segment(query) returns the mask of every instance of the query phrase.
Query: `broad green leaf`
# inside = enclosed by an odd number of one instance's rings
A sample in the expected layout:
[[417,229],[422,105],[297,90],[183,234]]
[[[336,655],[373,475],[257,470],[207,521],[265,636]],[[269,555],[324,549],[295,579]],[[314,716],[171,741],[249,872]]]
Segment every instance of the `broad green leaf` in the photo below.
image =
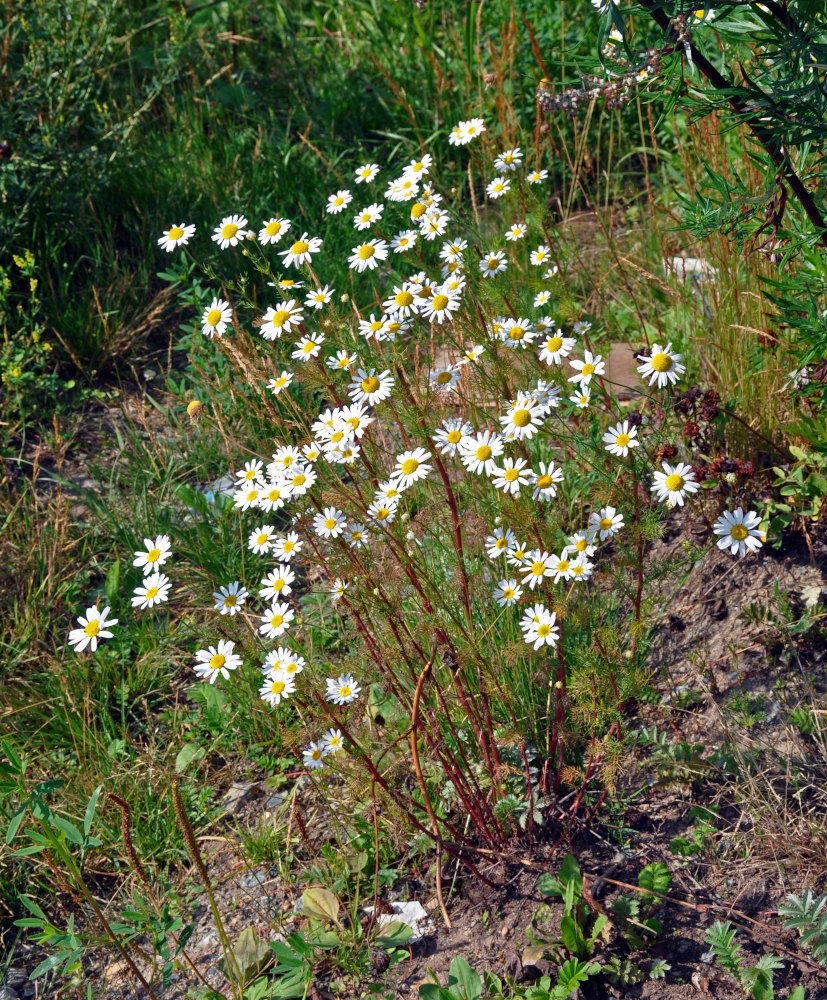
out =
[[183,773],[190,763],[203,759],[206,753],[204,748],[193,742],[184,743],[176,756],[175,763],[175,769],[177,773]]
[[407,943],[413,935],[413,930],[410,925],[402,921],[391,921],[381,926],[375,942],[381,947],[385,948],[394,947]]
[[93,820],[97,805],[102,789],[102,785],[98,785],[94,791],[90,799],[85,812],[83,828],[85,837],[89,836]]
[[121,567],[120,559],[116,559],[112,564],[105,578],[104,589],[107,598],[111,605],[114,605],[119,594]]
[[452,961],[449,971],[448,986],[451,994],[459,1000],[476,1000],[482,995],[482,981],[480,977],[462,956],[458,956]]
[[338,921],[339,903],[335,895],[331,892],[323,888],[312,888],[304,891],[302,895],[303,905],[303,913],[308,916],[330,921],[334,923]]

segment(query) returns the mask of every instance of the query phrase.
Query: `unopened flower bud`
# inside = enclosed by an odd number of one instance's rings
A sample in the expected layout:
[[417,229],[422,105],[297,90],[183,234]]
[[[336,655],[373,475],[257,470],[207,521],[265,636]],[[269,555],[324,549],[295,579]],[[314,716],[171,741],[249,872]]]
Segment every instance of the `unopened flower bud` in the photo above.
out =
[[201,418],[202,415],[205,408],[203,403],[199,400],[196,399],[189,402],[187,406],[187,413],[191,420],[195,421]]

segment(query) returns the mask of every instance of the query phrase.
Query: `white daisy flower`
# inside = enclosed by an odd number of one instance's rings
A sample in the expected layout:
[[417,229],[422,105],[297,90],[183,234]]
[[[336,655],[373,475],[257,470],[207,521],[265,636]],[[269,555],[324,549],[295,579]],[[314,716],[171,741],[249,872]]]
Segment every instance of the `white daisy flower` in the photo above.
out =
[[133,566],[142,569],[145,576],[154,572],[165,563],[171,554],[171,543],[168,535],[161,535],[154,538],[143,538],[144,549],[134,552]]
[[533,171],[526,175],[526,180],[528,184],[535,185],[540,183],[548,178],[548,169],[539,169]]
[[489,183],[486,187],[486,194],[493,200],[498,199],[506,194],[510,190],[511,184],[507,178],[497,178]]
[[375,178],[379,171],[379,166],[375,163],[366,163],[355,170],[355,180],[357,184],[365,183],[369,183]]
[[246,229],[248,222],[244,216],[236,215],[223,218],[221,224],[213,231],[212,240],[218,243],[221,249],[236,246],[240,240],[244,238],[246,234]]
[[359,368],[348,390],[348,395],[357,402],[364,402],[373,407],[390,396],[394,385],[396,381],[390,376],[389,369],[377,374],[375,368],[367,370]]
[[322,738],[325,755],[332,754],[343,748],[344,743],[341,731],[337,729],[329,729]]
[[548,290],[541,290],[535,297],[533,301],[534,308],[539,308],[546,305],[551,300],[551,292]]
[[311,742],[303,751],[303,761],[304,765],[311,770],[316,770],[321,769],[324,765],[325,749],[323,743]]
[[327,367],[333,370],[338,370],[349,369],[350,366],[358,362],[358,357],[347,350],[339,349],[335,356],[329,357],[325,363]]
[[459,418],[450,418],[443,421],[441,425],[434,431],[434,440],[441,454],[456,455],[462,439],[473,433],[473,426]]
[[202,317],[202,333],[205,337],[222,336],[232,321],[232,310],[229,304],[224,299],[213,298],[211,304],[205,308]]
[[179,246],[186,245],[191,237],[195,234],[196,229],[195,225],[191,224],[182,223],[180,224],[171,226],[157,241],[158,245],[167,252],[171,252]]
[[308,291],[305,300],[305,307],[320,310],[331,301],[332,296],[335,290],[326,284],[314,290]]
[[547,577],[552,575],[552,556],[548,553],[539,549],[535,549],[526,553],[525,561],[520,567],[520,571],[523,575],[523,583],[528,585],[532,590]]
[[292,223],[289,220],[277,217],[273,217],[263,222],[262,228],[258,234],[258,240],[263,245],[271,244],[275,245],[290,228]]
[[354,247],[348,259],[348,266],[359,273],[376,268],[380,262],[386,260],[388,253],[388,245],[383,239],[374,239]]
[[500,607],[511,606],[517,603],[522,595],[523,591],[514,578],[501,579],[494,590],[493,595],[495,601]]
[[432,466],[426,462],[432,454],[419,446],[418,448],[405,451],[396,457],[396,464],[393,476],[401,489],[407,489],[415,483],[427,477],[432,470]]
[[258,630],[266,639],[275,638],[281,635],[289,629],[291,623],[295,617],[295,613],[292,607],[286,602],[274,601],[270,608],[261,618],[261,624]]
[[568,382],[579,382],[581,390],[588,386],[593,376],[601,376],[605,374],[605,364],[602,359],[601,355],[593,355],[587,349],[584,353],[584,360],[577,359],[569,360],[569,364],[578,373],[573,376],[569,377]]
[[368,229],[372,224],[380,219],[383,213],[384,207],[381,203],[373,203],[357,212],[353,219],[354,228],[358,231],[362,231]]
[[651,356],[637,367],[637,371],[648,381],[650,386],[657,385],[660,389],[671,383],[676,383],[680,374],[685,372],[685,366],[681,363],[682,355],[673,351],[671,341],[664,347],[653,343]]
[[295,678],[279,671],[274,673],[263,682],[259,692],[261,698],[269,704],[275,706],[295,692]]
[[85,616],[79,616],[77,620],[79,627],[69,631],[69,642],[76,652],[83,652],[88,646],[91,652],[95,652],[100,639],[111,638],[113,634],[109,629],[118,624],[118,619],[108,619],[110,607],[105,607],[101,610],[94,606],[87,608]]
[[331,701],[338,705],[345,705],[355,700],[361,692],[361,688],[356,682],[351,673],[345,673],[340,675],[335,679],[326,679],[326,700]]
[[295,241],[288,250],[280,252],[284,266],[295,266],[297,268],[303,264],[311,262],[312,255],[319,252],[322,244],[322,239],[317,237],[310,237],[305,231],[300,239]]
[[206,650],[200,650],[196,652],[195,674],[200,678],[208,680],[213,685],[219,676],[229,679],[229,671],[237,669],[241,664],[241,657],[234,653],[234,642],[222,639],[218,642],[216,647],[208,646]]
[[238,581],[234,581],[227,586],[220,586],[218,591],[213,592],[214,604],[214,609],[220,611],[222,616],[228,614],[233,618],[240,608],[246,601],[247,591]]
[[302,549],[304,542],[300,540],[297,532],[290,532],[276,540],[273,546],[272,553],[275,559],[281,562],[288,562]]
[[695,493],[700,489],[700,485],[696,480],[695,475],[690,465],[683,463],[677,463],[674,467],[663,461],[661,471],[655,471],[653,475],[653,482],[650,489],[656,493],[658,499],[666,502],[669,507],[684,505],[686,493]]
[[439,393],[447,393],[455,388],[461,377],[458,369],[453,367],[434,369],[429,375],[429,385]]
[[631,448],[638,447],[640,443],[637,439],[637,426],[630,426],[629,420],[624,420],[613,427],[609,428],[602,438],[605,448],[610,454],[620,457],[628,457]]
[[287,563],[278,563],[275,568],[262,579],[259,585],[258,595],[261,600],[270,602],[288,596],[292,591],[292,584],[295,580],[295,573]]
[[494,166],[497,171],[503,173],[515,171],[522,161],[522,152],[519,147],[499,153],[494,162]]
[[393,251],[398,254],[404,253],[413,248],[418,238],[418,234],[413,230],[402,230],[395,235],[391,241],[390,246]]
[[574,348],[576,342],[575,338],[564,337],[558,334],[554,334],[546,338],[542,345],[539,355],[540,360],[545,362],[547,365],[558,364],[562,364],[562,360],[569,355]]
[[524,238],[527,234],[528,228],[525,223],[515,223],[505,232],[505,239],[510,242],[515,242]]
[[504,251],[496,251],[482,257],[478,264],[481,274],[485,277],[492,277],[506,270],[508,265]]
[[618,514],[613,506],[607,506],[597,511],[593,511],[590,515],[587,529],[591,539],[597,537],[602,541],[618,533],[624,526],[623,514]]
[[503,453],[504,447],[503,439],[495,433],[486,430],[474,435],[470,435],[461,441],[459,450],[460,458],[464,466],[472,473],[493,475],[497,467],[497,458]]
[[322,513],[317,513],[314,518],[313,525],[316,534],[325,538],[336,538],[340,536],[345,529],[347,522],[343,513],[333,506],[324,508]]
[[144,610],[152,607],[158,604],[167,602],[171,583],[168,577],[161,573],[156,572],[145,576],[141,584],[134,589],[131,601],[132,606]]
[[758,528],[761,519],[757,513],[752,511],[745,514],[743,508],[739,506],[734,512],[726,511],[720,516],[713,527],[714,534],[720,536],[716,545],[725,552],[729,548],[730,554],[744,557],[748,551],[756,551],[762,546],[765,540],[765,536]]
[[303,320],[303,314],[301,310],[301,306],[297,306],[296,300],[292,299],[280,303],[275,307],[268,308],[263,317],[259,331],[263,338],[270,341],[281,338],[282,333],[290,333],[293,326],[300,324]]
[[277,536],[273,525],[266,524],[254,529],[251,533],[248,539],[248,548],[255,554],[265,554],[270,551]]
[[574,575],[571,566],[571,562],[567,559],[565,551],[561,556],[553,555],[551,557],[550,565],[554,583],[571,579]]
[[295,360],[306,362],[311,358],[318,357],[321,347],[325,340],[325,335],[321,333],[314,333],[299,340],[290,356]]
[[496,467],[492,483],[494,487],[514,496],[519,496],[521,487],[530,483],[531,470],[527,468],[527,460],[521,457],[515,459],[511,458],[504,459],[502,467]]
[[513,530],[497,527],[492,534],[487,536],[485,542],[485,551],[489,559],[494,560],[507,553],[509,547],[516,543],[516,537]]
[[278,395],[284,389],[288,388],[292,381],[294,374],[286,370],[282,370],[278,376],[269,380],[267,386],[273,395]]
[[547,463],[539,461],[539,471],[532,470],[533,482],[532,499],[547,501],[557,496],[557,487],[564,479],[563,471],[555,465],[554,461]]
[[330,591],[331,599],[335,602],[339,600],[343,597],[345,592],[349,587],[349,583],[337,577],[331,586]]
[[338,214],[343,211],[352,200],[352,195],[349,190],[344,189],[340,189],[329,196],[326,208],[327,214]]

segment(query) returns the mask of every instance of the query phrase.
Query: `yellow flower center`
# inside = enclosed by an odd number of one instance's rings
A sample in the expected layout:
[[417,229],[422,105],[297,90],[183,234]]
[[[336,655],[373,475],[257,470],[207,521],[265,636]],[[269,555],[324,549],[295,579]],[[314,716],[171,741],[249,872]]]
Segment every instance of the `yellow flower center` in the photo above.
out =
[[519,477],[519,472],[516,468],[512,468],[505,471],[503,478],[508,482],[513,482]]
[[568,572],[569,568],[569,562],[566,560],[560,560],[557,565],[558,572],[564,573]]
[[520,326],[513,326],[509,331],[509,335],[510,339],[515,340],[520,340],[524,337],[525,333],[525,329]]
[[571,568],[572,572],[575,576],[580,576],[583,572],[583,566],[578,564],[574,564]]
[[419,463],[416,459],[410,458],[402,462],[402,470],[405,475],[411,475],[417,470]]
[[548,339],[546,346],[548,351],[553,352],[557,351],[562,347],[563,341],[563,337],[556,336]]
[[237,596],[230,594],[225,597],[224,602],[224,606],[228,608],[234,607],[237,602]]
[[331,530],[336,526],[337,522],[335,518],[327,518],[324,523],[325,527],[329,530]]
[[370,328],[371,332],[375,334],[382,328],[383,324],[381,320],[376,320],[370,323]]
[[290,673],[296,672],[298,668],[298,664],[295,662],[289,662],[285,667],[285,672]]
[[220,654],[214,654],[209,661],[209,666],[211,670],[216,671],[220,670],[224,666],[226,659],[224,655]]
[[508,543],[507,538],[502,537],[497,539],[494,546],[497,550],[501,550],[506,547]]
[[530,423],[531,417],[530,411],[526,409],[518,409],[513,414],[512,419],[515,426],[524,427]]
[[221,319],[221,309],[211,309],[208,313],[206,319],[207,325],[215,328]]
[[378,378],[374,376],[369,376],[362,380],[361,385],[363,392],[370,394],[375,393],[380,387],[380,383]]
[[732,538],[737,541],[741,541],[748,537],[748,529],[742,524],[736,524],[732,526],[730,533]]
[[575,549],[580,552],[585,551],[587,547],[587,540],[583,538],[578,538],[575,544]]
[[85,635],[88,637],[95,637],[100,632],[100,621],[97,619],[91,619],[84,628]]
[[660,352],[652,356],[651,361],[651,365],[654,370],[658,372],[666,372],[670,370],[673,362],[670,356],[664,352]]
[[383,507],[377,511],[377,519],[382,520],[386,519],[390,514],[389,508]]
[[275,627],[279,627],[283,624],[284,618],[281,614],[275,614],[271,616],[271,625]]
[[151,587],[146,590],[145,599],[149,600],[154,598],[158,595],[159,591],[159,587]]
[[285,689],[285,683],[281,681],[277,680],[272,682],[271,687],[272,693],[277,694],[281,694]]
[[443,311],[449,302],[448,296],[443,294],[439,294],[434,297],[432,304],[433,311]]
[[291,254],[295,255],[299,255],[307,253],[309,249],[309,245],[306,241],[300,240],[294,243],[291,248]]
[[271,237],[277,235],[281,230],[281,223],[275,220],[268,223],[265,229],[267,235]]
[[275,385],[279,388],[284,387],[287,383],[287,379],[281,376],[275,380]]
[[552,476],[547,474],[542,476],[538,477],[537,482],[537,487],[542,490],[546,489],[552,485]]
[[401,324],[397,321],[390,321],[387,326],[388,332],[394,334],[398,332],[401,328]]
[[587,363],[582,366],[581,373],[584,376],[592,375],[595,371],[595,365]]
[[246,470],[244,477],[245,481],[248,482],[256,478],[256,472],[254,468]]
[[369,260],[375,253],[375,247],[371,244],[365,244],[360,247],[358,253],[359,258],[363,260]]
[[532,564],[531,571],[533,575],[538,576],[542,576],[545,571],[545,564],[541,561],[537,561]]
[[413,301],[413,296],[408,290],[404,290],[397,293],[395,297],[395,302],[398,307],[408,307]]
[[419,219],[427,211],[427,207],[423,202],[418,202],[412,206],[411,213],[411,217],[414,219]]
[[503,597],[508,600],[513,599],[515,591],[511,588],[505,588],[503,591]]
[[252,504],[258,498],[259,490],[257,489],[250,489],[247,494],[247,501]]
[[274,502],[280,499],[280,488],[272,488],[267,495],[268,500]]
[[447,435],[447,441],[453,444],[457,444],[461,439],[462,435],[460,430],[450,430]]
[[443,385],[447,384],[451,382],[453,378],[453,373],[450,371],[443,371],[438,374],[436,380],[437,384]]
[[486,445],[480,445],[476,451],[476,458],[481,461],[486,461],[490,459],[492,455],[492,450],[490,446]]
[[490,270],[496,270],[499,265],[499,259],[495,258],[490,258],[487,262],[487,268]]
[[275,314],[272,320],[273,325],[276,327],[281,327],[284,323],[290,319],[290,312],[286,310],[278,310]]
[[266,533],[260,533],[257,537],[256,541],[259,546],[265,545],[269,539],[269,535]]
[[291,541],[286,541],[283,545],[283,551],[286,553],[293,551],[295,543]]
[[332,443],[337,443],[344,438],[344,431],[337,431],[332,434],[330,439]]
[[511,163],[515,160],[512,154],[508,154],[503,158],[505,163]]
[[617,436],[616,441],[616,445],[621,448],[625,447],[629,444],[630,440],[630,434],[622,433]]
[[351,696],[351,690],[348,686],[344,686],[340,688],[340,697],[346,698]]
[[599,521],[599,528],[602,530],[610,530],[613,525],[613,520],[607,517],[605,517]]
[[222,229],[221,234],[224,239],[230,239],[235,236],[238,231],[238,226],[232,223],[227,223],[229,224],[224,225]]
[[315,349],[317,345],[313,341],[309,341],[304,344],[302,349],[305,354],[309,354]]
[[538,629],[538,636],[543,637],[547,636],[550,632],[550,626],[547,624],[542,624]]
[[169,229],[168,236],[169,240],[178,241],[184,234],[184,230],[178,226],[174,226]]
[[306,480],[306,476],[300,472],[293,478],[293,482],[294,486],[301,486],[305,484]]
[[161,553],[159,548],[154,548],[148,552],[147,557],[147,562],[152,563],[156,562],[160,557]]
[[684,478],[676,473],[668,476],[665,480],[665,484],[668,490],[673,491],[679,491],[684,485]]
[[275,592],[281,591],[285,585],[285,578],[279,578],[273,583],[272,588]]
[[359,540],[363,537],[363,533],[359,531],[354,531],[356,532],[352,532],[351,537],[354,540]]
[[311,759],[315,761],[319,760],[322,756],[322,751],[319,749],[314,749],[311,754]]

